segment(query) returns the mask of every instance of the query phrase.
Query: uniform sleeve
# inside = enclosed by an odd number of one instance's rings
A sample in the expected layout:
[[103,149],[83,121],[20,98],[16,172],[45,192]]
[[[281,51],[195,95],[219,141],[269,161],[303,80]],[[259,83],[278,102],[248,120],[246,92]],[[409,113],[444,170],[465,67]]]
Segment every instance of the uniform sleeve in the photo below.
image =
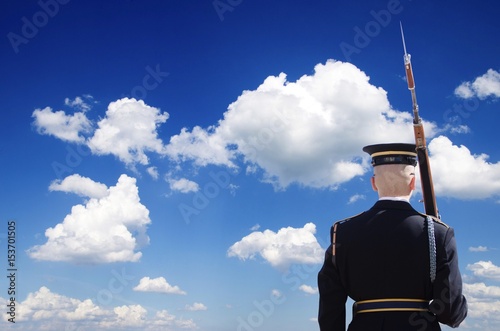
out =
[[436,278],[434,282],[433,296],[433,300],[430,305],[430,311],[434,313],[437,317],[439,322],[447,325],[451,327],[458,327],[467,315],[467,302],[462,293],[462,281],[458,265],[458,258],[454,230],[451,228],[447,228],[442,245],[438,245],[437,264],[437,269]]
[[332,256],[332,246],[330,246],[325,254],[325,260],[323,266],[318,275],[319,303],[318,324],[319,322],[320,331],[345,331],[346,310],[345,306],[347,298],[347,294],[341,283],[337,268],[334,266]]

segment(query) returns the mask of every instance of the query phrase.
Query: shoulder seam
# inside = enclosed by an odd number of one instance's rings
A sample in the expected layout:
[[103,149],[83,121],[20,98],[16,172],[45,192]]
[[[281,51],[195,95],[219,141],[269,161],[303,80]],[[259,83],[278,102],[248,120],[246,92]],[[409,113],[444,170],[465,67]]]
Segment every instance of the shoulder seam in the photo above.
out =
[[451,227],[445,223],[440,219],[437,217],[430,215],[424,214],[426,213],[420,213],[419,211],[419,214],[425,217],[430,217],[434,222],[442,225],[446,227],[447,228]]
[[364,213],[365,212],[360,212],[362,213],[359,213],[355,215],[339,220],[335,222],[334,223],[333,225],[337,224],[341,224],[350,220],[353,218],[354,218]]

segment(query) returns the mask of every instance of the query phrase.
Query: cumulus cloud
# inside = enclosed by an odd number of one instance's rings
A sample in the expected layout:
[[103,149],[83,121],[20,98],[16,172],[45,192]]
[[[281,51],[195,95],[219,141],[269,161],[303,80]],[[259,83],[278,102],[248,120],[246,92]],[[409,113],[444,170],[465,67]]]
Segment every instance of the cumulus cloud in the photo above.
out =
[[463,285],[463,290],[468,302],[468,315],[465,323],[467,326],[472,325],[475,329],[489,331],[500,330],[500,287],[496,286],[489,286],[482,282],[480,283],[475,283],[471,284],[465,283]]
[[270,230],[264,230],[263,232],[255,231],[235,243],[228,249],[227,254],[230,257],[237,257],[243,260],[250,259],[254,259],[257,254],[274,267],[284,270],[294,263],[301,264],[315,264],[323,262],[324,251],[320,246],[315,237],[316,227],[314,223],[306,223],[303,228],[296,228],[288,227],[280,229],[277,233]]
[[177,286],[173,286],[168,283],[164,277],[160,277],[152,279],[149,277],[143,277],[137,286],[133,288],[134,291],[149,292],[155,292],[169,294],[179,294],[184,295],[187,293],[183,291]]
[[84,197],[95,198],[99,199],[104,197],[108,195],[108,189],[106,185],[101,183],[96,182],[91,179],[87,177],[83,177],[78,174],[74,174],[67,177],[62,180],[55,180],[50,184],[49,189],[51,191],[60,191],[68,193],[74,193],[80,196]]
[[303,285],[300,286],[299,289],[307,294],[317,294],[318,292],[318,288],[303,284]]
[[226,148],[228,142],[221,136],[213,132],[215,127],[210,127],[206,130],[196,125],[190,132],[184,127],[179,134],[171,137],[169,143],[165,149],[166,154],[170,156],[174,160],[179,162],[182,161],[192,160],[196,165],[203,166],[211,164],[228,166],[229,167],[235,167],[235,165],[231,160],[234,156],[234,152]]
[[464,146],[455,146],[446,136],[439,136],[431,141],[428,145],[429,151],[431,155],[430,160],[433,172],[434,186],[437,195],[452,197],[463,199],[482,199],[499,195],[500,193],[500,162],[494,163],[488,162],[488,155],[484,154],[476,155],[472,154],[468,148]]
[[[127,305],[119,306],[109,309],[104,309],[95,304],[91,299],[81,300],[64,296],[53,292],[43,285],[38,291],[29,294],[25,300],[17,303],[17,311],[16,322],[23,322],[23,330],[44,330],[48,331],[71,330],[113,330],[124,329],[157,330],[161,327],[172,328],[197,329],[196,325],[193,321],[179,318],[165,310],[158,311],[153,316],[149,316],[147,310],[140,305]],[[7,321],[8,315],[3,313],[2,320]],[[6,299],[0,298],[0,303],[4,305]]]
[[145,165],[149,164],[149,160],[145,152],[154,152],[160,154],[164,154],[164,147],[162,142],[158,137],[157,127],[168,120],[168,113],[161,113],[159,109],[147,105],[141,100],[123,98],[109,104],[105,117],[97,123],[98,127],[91,138],[89,139],[88,144],[94,154],[103,155],[111,154],[117,157],[123,162],[127,164],[139,163]]
[[195,303],[191,305],[187,305],[185,306],[185,310],[190,311],[203,311],[208,309],[203,303],[199,303],[195,302]]
[[[196,126],[191,132],[185,129],[178,135],[173,137],[166,149],[171,157],[194,160],[198,164],[217,164],[232,165],[235,158],[241,156],[250,167],[255,166],[263,170],[263,180],[281,189],[293,183],[314,187],[326,187],[333,188],[367,171],[361,160],[364,156],[361,149],[364,145],[382,142],[398,141],[407,142],[413,141],[412,119],[410,114],[393,110],[388,101],[386,91],[369,83],[369,76],[351,64],[331,60],[326,63],[316,65],[314,74],[303,76],[295,82],[286,81],[286,74],[268,77],[256,90],[243,92],[228,108],[219,124],[206,130]],[[425,123],[428,136],[432,136],[436,130],[435,124]]]
[[173,191],[177,191],[183,193],[197,192],[199,190],[199,186],[197,183],[192,181],[185,178],[178,179],[174,179],[169,177],[165,179],[169,184],[171,190]]
[[[149,165],[149,153],[169,157],[172,162],[192,162],[197,166],[219,165],[234,168],[245,166],[248,174],[259,176],[263,182],[271,183],[278,191],[294,184],[317,188],[337,189],[340,185],[366,173],[369,169],[368,156],[360,150],[364,145],[391,141],[414,142],[411,113],[393,110],[384,90],[371,84],[367,75],[352,64],[330,60],[325,63],[316,65],[313,74],[303,76],[294,82],[287,81],[285,73],[268,77],[254,90],[245,91],[232,103],[217,124],[205,129],[197,126],[192,129],[183,128],[179,134],[172,136],[166,146],[158,137],[158,126],[168,120],[168,114],[134,99],[123,98],[109,104],[105,117],[98,122],[98,128],[87,141],[80,133],[90,129],[85,114],[69,116],[62,112],[53,113],[50,109],[34,111],[35,124],[41,132],[58,136],[70,141],[87,143],[93,154],[113,155],[130,166],[137,164]],[[464,146],[456,146],[445,136],[434,138],[438,132],[466,132],[467,126],[438,128],[434,123],[424,122],[431,158],[436,195],[465,199],[482,199],[498,196],[500,192],[500,163],[489,162],[486,154],[474,154]],[[199,189],[198,184],[186,179],[172,179],[169,183],[173,191],[194,192]],[[67,124],[42,125],[38,119],[46,118],[39,113],[62,119],[54,122]],[[499,73],[489,70],[483,80],[490,82]],[[486,91],[489,85],[478,79],[477,90]],[[158,178],[158,169],[150,166],[147,171],[154,178]],[[351,196],[350,204],[362,196]],[[76,99],[67,103],[80,103]],[[232,193],[236,187],[231,185]]]
[[484,74],[476,78],[471,82],[470,81],[464,82],[455,89],[455,95],[461,98],[468,99],[473,97],[477,97],[480,99],[484,99],[491,96],[491,97],[498,98],[500,97],[500,73],[494,69],[490,69]]
[[51,135],[64,141],[79,143],[85,143],[85,138],[82,134],[90,132],[92,127],[90,120],[86,116],[84,112],[76,112],[72,115],[67,115],[63,110],[54,111],[49,107],[42,109],[37,109],[31,114],[34,119],[34,125],[38,133],[47,135]]
[[[62,261],[77,263],[137,262],[143,254],[135,250],[149,242],[149,238],[146,233],[147,226],[150,222],[148,209],[141,204],[135,179],[122,174],[116,185],[107,189],[107,195],[100,198],[93,197],[83,205],[75,205],[63,221],[52,228],[48,228],[45,232],[47,239],[46,244],[33,246],[27,252],[30,257],[39,260]],[[89,181],[79,179],[80,183]]]
[[467,265],[467,269],[473,272],[474,275],[483,279],[500,280],[500,267],[499,267],[495,265],[490,261],[480,261],[475,263]]

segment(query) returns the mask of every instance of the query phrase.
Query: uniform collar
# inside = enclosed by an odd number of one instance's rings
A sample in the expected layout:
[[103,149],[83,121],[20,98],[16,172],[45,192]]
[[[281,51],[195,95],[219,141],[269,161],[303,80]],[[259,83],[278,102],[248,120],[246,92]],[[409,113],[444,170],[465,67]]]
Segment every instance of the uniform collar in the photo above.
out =
[[381,200],[387,200],[400,201],[404,201],[409,203],[409,199],[405,197],[382,197],[378,199]]
[[373,207],[373,208],[382,209],[390,209],[388,208],[394,209],[413,210],[413,208],[409,202],[407,201],[384,200],[378,200]]

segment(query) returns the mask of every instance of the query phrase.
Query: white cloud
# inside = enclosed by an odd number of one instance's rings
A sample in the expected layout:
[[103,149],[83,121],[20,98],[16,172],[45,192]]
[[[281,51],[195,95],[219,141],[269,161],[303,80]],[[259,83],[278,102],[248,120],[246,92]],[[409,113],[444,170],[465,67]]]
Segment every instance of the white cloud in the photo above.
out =
[[320,246],[315,237],[316,227],[314,223],[306,223],[303,228],[295,228],[289,227],[280,229],[277,233],[270,230],[266,230],[262,232],[253,232],[232,245],[229,249],[227,253],[229,257],[237,257],[243,260],[252,259],[258,254],[265,260],[273,266],[279,269],[285,269],[290,265],[295,263],[300,264],[315,264],[323,262],[324,251]]
[[474,97],[478,97],[480,99],[484,99],[490,96],[497,98],[500,98],[500,73],[490,68],[486,73],[481,76],[477,77],[473,82],[465,82],[463,83],[455,89],[455,95],[462,98],[466,99]]
[[499,267],[495,265],[490,261],[480,261],[475,263],[467,265],[467,269],[472,271],[474,275],[475,276],[480,277],[484,279],[500,280],[500,267]]
[[63,111],[61,110],[53,112],[49,106],[43,109],[37,109],[32,113],[32,117],[34,117],[34,124],[39,134],[51,135],[65,141],[79,143],[83,143],[86,139],[80,134],[90,132],[92,127],[90,120],[86,116],[84,112],[76,112],[72,115],[68,115]]
[[489,250],[488,247],[484,246],[480,246],[476,247],[469,247],[469,251],[474,252],[485,252]]
[[213,126],[205,130],[198,126],[195,126],[190,133],[186,128],[182,129],[180,134],[172,136],[169,143],[166,147],[166,154],[178,162],[189,160],[193,160],[197,166],[205,166],[209,164],[222,165],[233,167],[235,166],[230,159],[234,156],[234,152],[225,148],[228,142],[223,140],[221,136],[213,133]]
[[154,292],[170,294],[179,294],[184,295],[187,293],[183,291],[177,286],[173,286],[168,283],[164,277],[160,277],[152,279],[148,277],[143,277],[137,286],[133,288],[134,291],[149,292]]
[[137,262],[143,253],[136,251],[140,246],[149,243],[149,238],[146,234],[146,228],[150,222],[148,209],[141,204],[135,179],[122,174],[116,185],[109,188],[107,195],[101,198],[92,198],[84,205],[75,205],[63,221],[52,228],[48,228],[45,232],[48,241],[44,244],[32,247],[27,252],[31,258],[39,260],[62,261],[77,263]]
[[308,285],[303,284],[303,285],[300,286],[299,289],[307,294],[316,294],[318,293],[318,289],[319,288],[315,287],[314,288]]
[[468,315],[464,327],[472,327],[477,330],[495,331],[500,329],[500,287],[496,286],[489,286],[483,283],[472,283],[474,284],[463,283],[463,289],[464,295],[467,299],[468,303]]
[[260,227],[260,225],[258,224],[256,224],[250,228],[251,231],[255,231],[259,229]]
[[283,294],[281,293],[282,292],[276,289],[273,289],[271,292],[271,296],[278,299],[278,298],[282,298],[283,296]]
[[155,180],[157,180],[159,177],[159,173],[157,167],[153,166],[152,167],[148,167],[147,170],[148,174]]
[[[53,331],[68,330],[128,330],[132,329],[150,331],[157,330],[161,327],[173,328],[196,329],[196,325],[193,321],[179,318],[165,310],[159,311],[153,316],[149,316],[147,310],[139,304],[118,306],[110,309],[104,309],[96,305],[89,299],[81,300],[64,296],[50,291],[47,287],[43,286],[37,291],[29,294],[25,300],[17,303],[16,322],[22,322],[24,331],[37,330]],[[2,319],[5,323],[9,316],[8,314],[2,314]],[[3,307],[7,300],[0,297],[0,302]]]
[[166,331],[167,330],[171,330],[170,327],[175,327],[174,331],[175,330],[182,329],[199,329],[194,321],[190,319],[186,320],[182,318],[176,318],[176,316],[171,314],[166,310],[161,310],[163,311],[158,311],[155,315],[153,324],[154,326],[147,328],[146,331],[166,330],[164,329],[158,329],[158,327],[167,327]]
[[191,305],[187,305],[185,306],[185,310],[190,311],[203,311],[208,309],[203,303],[199,303],[195,302],[195,303]]
[[62,180],[55,180],[50,184],[49,189],[51,191],[60,191],[70,193],[74,193],[80,196],[100,199],[108,195],[108,189],[106,185],[98,182],[96,182],[87,177],[83,177],[78,174],[74,174],[67,177]]
[[464,290],[470,297],[474,297],[476,299],[480,298],[495,299],[500,299],[500,287],[496,286],[488,286],[484,283],[475,283],[471,284],[463,283]]
[[[293,183],[314,187],[326,187],[335,188],[340,184],[364,173],[367,169],[362,165],[361,158],[366,157],[361,150],[364,145],[394,141],[409,142],[413,141],[412,119],[410,114],[396,111],[391,108],[384,90],[370,84],[368,76],[351,64],[331,60],[324,64],[317,64],[314,75],[305,75],[295,82],[287,82],[285,74],[268,77],[256,90],[243,92],[229,107],[217,126],[206,130],[196,127],[189,133],[185,128],[179,135],[172,138],[167,148],[171,156],[181,159],[194,159],[196,163],[205,165],[209,163],[231,165],[233,159],[240,155],[249,166],[257,165],[264,171],[264,181],[272,183],[279,190]],[[428,138],[437,131],[432,123],[425,123]]]
[[168,120],[168,113],[161,113],[159,109],[147,105],[141,100],[123,98],[109,104],[108,109],[104,118],[98,122],[98,127],[94,133],[93,137],[88,140],[88,145],[94,154],[101,155],[111,154],[116,156],[123,162],[130,165],[137,163],[145,165],[149,164],[149,160],[145,152],[154,152],[160,154],[164,154],[164,147],[162,142],[158,137],[157,127]]
[[352,204],[359,200],[363,200],[367,198],[366,197],[365,195],[356,194],[352,196],[349,199],[348,204]]
[[182,193],[197,192],[199,189],[199,185],[195,182],[189,180],[185,178],[177,179],[170,178],[166,178],[166,180],[169,184],[170,185],[170,189],[174,191],[178,191]]
[[500,162],[494,163],[488,162],[488,154],[473,155],[467,147],[454,145],[445,135],[432,139],[428,146],[430,154],[430,163],[432,167],[434,183],[434,187],[437,195],[444,196],[453,197],[461,199],[482,199],[499,195],[500,193]]
[[[74,108],[79,109],[85,112],[91,109],[91,107],[88,103],[84,101],[82,97],[78,96],[72,100],[68,98],[65,98],[65,105]],[[92,101],[93,99],[94,98],[90,95],[84,95],[84,99]]]
[[19,315],[20,321],[33,320],[39,320],[62,319],[70,321],[84,320],[93,317],[106,317],[108,314],[97,306],[89,299],[82,301],[75,299],[66,297],[52,292],[46,287],[42,287],[36,292],[30,293],[25,301],[21,302],[19,306]]

